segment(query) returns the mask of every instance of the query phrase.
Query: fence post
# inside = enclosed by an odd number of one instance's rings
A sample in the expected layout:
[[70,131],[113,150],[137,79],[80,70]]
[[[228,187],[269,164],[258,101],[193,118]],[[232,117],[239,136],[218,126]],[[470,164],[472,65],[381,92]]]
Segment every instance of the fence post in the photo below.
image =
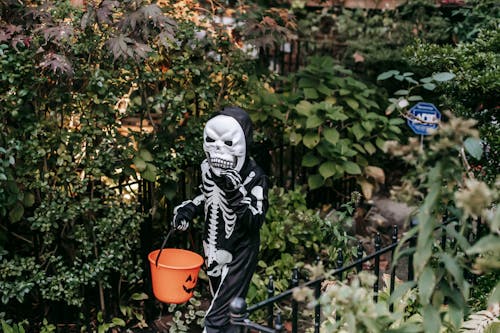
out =
[[357,248],[357,260],[359,261],[356,267],[358,273],[362,271],[362,264],[361,260],[363,257],[363,253],[364,251],[361,239],[358,243]]
[[[339,269],[343,267],[344,261],[343,253],[341,247],[338,251],[336,263],[337,265],[337,269]],[[342,281],[343,279],[343,275],[341,271],[340,273],[339,271],[338,276],[339,281]]]
[[[292,299],[292,333],[297,333],[298,327],[298,303],[293,297]],[[291,287],[293,288],[297,287],[299,285],[299,281],[298,268],[296,267],[292,269],[292,274]]]
[[315,284],[315,298],[317,302],[317,303],[315,307],[315,315],[314,332],[316,333],[320,333],[321,313],[321,307],[319,301],[319,299],[321,295],[321,282],[320,284],[319,282]]
[[[396,267],[397,266],[393,264],[394,262],[394,255],[395,249],[394,247],[391,251],[391,268],[390,289],[390,294],[391,296],[393,292],[395,287]],[[399,226],[395,225],[393,227],[393,231],[391,239],[392,240],[392,244],[396,244],[398,240],[398,227]],[[389,309],[392,312],[394,309],[394,305],[395,304],[391,303]]]
[[230,309],[230,318],[232,324],[238,326],[239,326],[238,331],[238,333],[244,333],[246,332],[246,328],[242,325],[245,320],[247,317],[246,308],[247,310],[247,305],[245,299],[238,297],[231,301],[229,309]]
[[[414,277],[413,257],[413,253],[412,252],[409,256],[408,261],[408,281],[413,281]],[[415,248],[416,246],[416,242],[417,238],[418,237],[414,236],[410,238],[409,243],[410,248]],[[418,225],[418,221],[414,218],[412,218],[410,222],[410,229],[412,229]]]
[[[374,301],[377,302],[378,300],[379,283],[380,267],[380,256],[379,254],[375,256],[375,260],[374,273],[376,276],[376,280],[373,287],[374,291]],[[380,233],[377,233],[375,237],[375,252],[379,251],[381,247],[381,238]]]
[[[268,327],[273,327],[274,316],[273,313],[273,303],[270,303],[268,306]],[[270,298],[274,296],[274,284],[273,277],[271,274],[269,277],[268,289],[267,287],[268,298]]]

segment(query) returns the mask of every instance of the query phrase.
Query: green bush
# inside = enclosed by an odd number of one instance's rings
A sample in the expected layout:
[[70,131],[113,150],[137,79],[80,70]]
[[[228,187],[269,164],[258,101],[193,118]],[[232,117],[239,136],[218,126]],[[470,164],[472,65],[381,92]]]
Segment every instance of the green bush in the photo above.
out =
[[[351,221],[352,208],[351,204],[345,204],[345,210],[337,211],[329,218],[322,218],[319,213],[306,207],[306,194],[299,189],[286,191],[279,187],[273,187],[269,193],[269,208],[266,218],[266,222],[261,229],[261,243],[258,266],[257,270],[253,277],[247,299],[250,304],[265,299],[267,295],[266,291],[269,276],[273,276],[274,286],[277,293],[289,288],[293,268],[302,269],[306,263],[312,263],[318,259],[322,260],[327,267],[335,267],[338,251],[342,249],[343,257],[346,262],[355,255],[356,249],[352,242],[353,238],[344,231],[349,227]],[[300,278],[306,278],[305,274]]]

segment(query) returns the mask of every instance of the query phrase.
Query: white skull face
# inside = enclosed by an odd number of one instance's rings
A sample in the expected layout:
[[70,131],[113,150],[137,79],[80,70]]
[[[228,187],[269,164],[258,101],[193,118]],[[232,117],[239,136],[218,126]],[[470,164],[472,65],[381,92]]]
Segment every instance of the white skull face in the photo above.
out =
[[207,122],[204,129],[204,141],[203,148],[205,152],[211,169],[218,177],[223,169],[234,169],[240,171],[245,161],[246,151],[246,142],[243,130],[235,118],[224,115],[218,115]]

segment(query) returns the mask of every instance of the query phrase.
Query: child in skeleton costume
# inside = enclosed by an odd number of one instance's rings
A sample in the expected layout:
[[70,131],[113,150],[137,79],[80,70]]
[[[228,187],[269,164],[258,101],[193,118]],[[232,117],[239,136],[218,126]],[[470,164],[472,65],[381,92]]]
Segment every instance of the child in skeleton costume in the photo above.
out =
[[256,266],[260,240],[259,232],[268,207],[268,179],[259,166],[248,155],[252,139],[252,124],[247,112],[237,107],[227,107],[206,123],[203,136],[206,159],[201,163],[202,181],[200,187],[202,194],[177,206],[174,210],[173,227],[185,231],[193,217],[204,212],[205,222],[203,241],[209,284],[213,299],[205,317],[205,333],[219,332],[224,333],[235,332],[237,328],[230,325],[229,304],[236,297],[245,297]]

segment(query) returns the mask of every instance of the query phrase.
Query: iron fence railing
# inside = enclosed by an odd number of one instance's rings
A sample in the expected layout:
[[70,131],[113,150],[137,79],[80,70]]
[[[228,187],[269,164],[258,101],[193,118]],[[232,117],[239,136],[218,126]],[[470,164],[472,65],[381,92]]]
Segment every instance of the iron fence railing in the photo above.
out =
[[[248,306],[243,298],[235,298],[231,304],[231,322],[235,325],[240,327],[240,333],[254,332],[275,333],[282,332],[284,328],[284,319],[290,323],[292,333],[299,333],[299,324],[300,304],[293,297],[294,288],[299,287],[299,271],[295,267],[292,271],[289,289],[279,294],[274,294],[273,279],[269,278],[268,291],[268,298],[256,304]],[[336,264],[337,268],[331,271],[330,275],[342,281],[346,273],[354,269],[359,273],[363,268],[363,264],[373,260],[373,272],[377,279],[373,286],[374,294],[374,301],[378,302],[381,279],[380,272],[380,261],[382,256],[389,253],[391,257],[391,263],[394,258],[394,253],[400,242],[398,238],[398,226],[393,226],[390,244],[382,248],[382,242],[380,233],[376,234],[374,241],[375,249],[373,253],[364,256],[362,242],[358,242],[356,260],[344,266],[342,252],[338,253]],[[452,248],[455,240],[447,236],[445,228],[452,222],[445,217],[441,225],[435,228],[436,233],[441,227],[442,231],[438,239],[441,249],[445,250],[448,243]],[[314,289],[314,295],[317,300],[321,295],[321,287],[326,278],[322,277],[304,283],[300,286]],[[312,324],[315,333],[320,333],[321,317],[321,306],[319,302],[315,305]],[[393,294],[396,278],[396,268],[402,263],[399,261],[390,268],[390,276],[388,289],[389,295]],[[250,319],[251,315],[259,310],[267,312],[267,325],[258,324]],[[413,263],[413,252],[410,251],[404,255],[408,255],[407,268],[407,280],[411,282],[414,278]],[[287,317],[280,311],[275,313],[275,304],[287,301],[291,310]],[[407,240],[409,248],[416,247],[416,235]],[[410,228],[416,227],[417,222],[413,219],[410,224]],[[476,238],[477,232],[468,236],[469,240]],[[473,284],[473,277],[465,276]],[[394,311],[392,303],[389,310]]]

